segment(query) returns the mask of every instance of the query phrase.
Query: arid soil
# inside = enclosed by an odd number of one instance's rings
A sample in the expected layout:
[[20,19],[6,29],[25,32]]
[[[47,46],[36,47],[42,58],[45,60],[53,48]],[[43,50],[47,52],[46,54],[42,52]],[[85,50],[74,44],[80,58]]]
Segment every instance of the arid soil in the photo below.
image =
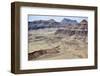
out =
[[[29,31],[28,42],[29,40],[28,45],[28,56],[29,54],[28,59],[31,60],[48,60],[63,59],[72,59],[87,58],[88,56],[88,43],[87,36],[82,36],[80,37],[76,35],[69,36],[65,34],[55,34],[57,30],[55,27],[54,29],[52,28],[50,29],[45,29],[33,30]],[[43,51],[40,53],[38,53],[41,49]],[[55,50],[58,51],[60,51],[56,53]],[[35,51],[37,51],[37,55],[35,52]],[[36,56],[34,57],[33,55],[34,55]],[[48,51],[53,51],[51,52]],[[32,54],[30,53],[34,53]],[[43,52],[44,51],[46,52]]]

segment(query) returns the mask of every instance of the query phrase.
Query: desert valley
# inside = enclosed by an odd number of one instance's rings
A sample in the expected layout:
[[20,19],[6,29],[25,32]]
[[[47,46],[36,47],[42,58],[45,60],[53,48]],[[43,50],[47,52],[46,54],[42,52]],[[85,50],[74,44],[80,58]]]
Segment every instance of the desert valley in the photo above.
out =
[[48,60],[65,59],[72,59],[87,58],[88,56],[88,21],[85,19],[84,19],[79,22],[77,20],[67,19],[69,18],[64,18],[59,22],[57,22],[57,21],[53,19],[45,20],[36,20],[29,22],[28,23],[28,60]]

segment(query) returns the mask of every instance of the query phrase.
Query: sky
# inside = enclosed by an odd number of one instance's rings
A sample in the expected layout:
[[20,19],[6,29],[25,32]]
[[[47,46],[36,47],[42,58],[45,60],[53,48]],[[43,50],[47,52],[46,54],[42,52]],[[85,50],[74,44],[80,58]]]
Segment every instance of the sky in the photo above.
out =
[[88,20],[88,17],[84,17],[76,16],[56,16],[50,15],[52,16],[48,15],[50,16],[46,15],[28,15],[28,21],[32,22],[30,21],[41,20],[48,20],[53,19],[58,22],[59,22],[64,18],[72,19],[73,20],[77,20],[77,22],[81,22],[83,19]]

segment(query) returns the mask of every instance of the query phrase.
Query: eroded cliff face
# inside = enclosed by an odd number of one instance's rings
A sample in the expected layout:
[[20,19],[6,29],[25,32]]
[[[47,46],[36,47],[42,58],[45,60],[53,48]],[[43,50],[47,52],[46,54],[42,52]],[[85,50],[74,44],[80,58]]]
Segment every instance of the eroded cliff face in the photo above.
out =
[[73,38],[77,38],[76,39],[80,37],[81,39],[86,38],[87,38],[88,34],[88,22],[86,20],[82,20],[78,25],[73,25],[75,26],[71,25],[72,26],[68,27],[62,29],[58,29],[55,33],[55,35],[61,35],[64,36],[62,35],[71,36],[76,36]]
[[56,31],[55,34],[64,34],[70,36],[76,35],[77,36],[87,36],[88,32],[87,30],[75,29],[70,29],[72,30],[66,29],[60,29]]
[[52,56],[56,54],[59,54],[60,53],[59,48],[59,46],[55,47],[54,47],[50,49],[46,49],[38,50],[28,54],[28,60],[30,60],[43,56],[48,56],[46,55],[50,56],[48,55]]

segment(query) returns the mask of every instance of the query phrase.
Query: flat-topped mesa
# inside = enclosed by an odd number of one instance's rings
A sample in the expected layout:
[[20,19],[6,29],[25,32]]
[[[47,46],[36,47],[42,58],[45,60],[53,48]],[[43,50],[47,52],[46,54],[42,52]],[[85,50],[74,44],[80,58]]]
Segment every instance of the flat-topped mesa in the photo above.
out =
[[50,49],[45,49],[37,50],[33,52],[28,54],[28,60],[36,59],[37,58],[44,55],[51,55],[61,53],[57,50],[59,50],[59,46],[55,47],[54,47]]

